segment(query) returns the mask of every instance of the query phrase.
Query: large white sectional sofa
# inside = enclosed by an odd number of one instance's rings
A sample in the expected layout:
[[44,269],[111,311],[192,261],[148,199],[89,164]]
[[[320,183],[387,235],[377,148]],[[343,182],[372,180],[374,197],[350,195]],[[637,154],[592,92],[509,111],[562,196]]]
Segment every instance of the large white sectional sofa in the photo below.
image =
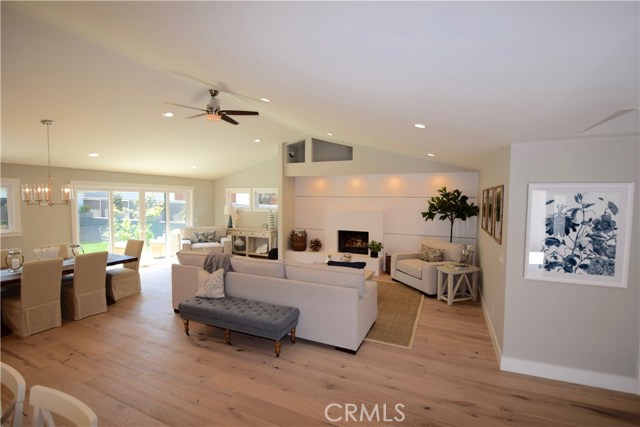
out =
[[[186,250],[206,252],[231,253],[232,247],[231,238],[227,236],[227,226],[185,226],[181,232],[181,249]],[[204,232],[215,233],[215,242],[198,242],[196,238],[196,233],[206,233]]]
[[[259,259],[241,256],[232,256],[231,261],[232,271],[227,272],[224,279],[225,295],[239,297],[299,308],[300,313],[296,336],[300,338],[334,346],[340,349],[356,352],[375,321],[377,316],[377,282],[365,280],[363,270],[354,268]],[[179,251],[178,256],[180,264],[172,264],[172,292],[173,308],[177,312],[179,303],[194,296],[198,287],[198,276],[207,254],[185,251]]]

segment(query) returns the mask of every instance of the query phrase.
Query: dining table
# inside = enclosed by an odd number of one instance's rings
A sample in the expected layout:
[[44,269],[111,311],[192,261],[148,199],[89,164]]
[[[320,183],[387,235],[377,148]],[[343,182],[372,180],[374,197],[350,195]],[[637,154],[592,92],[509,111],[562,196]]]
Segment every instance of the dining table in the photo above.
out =
[[[0,297],[15,295],[19,295],[21,283],[22,268],[15,270],[5,268],[0,270]],[[138,261],[138,257],[120,254],[108,253],[107,266],[111,266]],[[64,259],[61,274],[61,280],[63,275],[73,273],[75,268],[75,258]],[[5,336],[11,334],[11,330],[7,327],[3,321],[0,321],[1,336]],[[108,305],[114,301],[109,301],[106,295]]]
[[[22,269],[14,270],[6,268],[1,270],[0,271],[0,290],[1,296],[12,294],[16,294],[20,289]],[[115,265],[138,261],[138,257],[120,254],[110,253],[109,252],[106,266],[113,266]],[[73,273],[75,266],[75,258],[63,259],[63,263],[61,275]]]

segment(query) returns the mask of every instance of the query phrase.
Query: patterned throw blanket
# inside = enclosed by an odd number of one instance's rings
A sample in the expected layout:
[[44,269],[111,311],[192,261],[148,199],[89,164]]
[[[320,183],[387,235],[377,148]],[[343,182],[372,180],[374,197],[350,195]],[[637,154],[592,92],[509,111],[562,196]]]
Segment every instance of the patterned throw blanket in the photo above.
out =
[[232,254],[209,253],[205,259],[203,267],[207,272],[212,273],[223,267],[224,270],[225,275],[227,272],[232,270],[231,266],[230,261]]

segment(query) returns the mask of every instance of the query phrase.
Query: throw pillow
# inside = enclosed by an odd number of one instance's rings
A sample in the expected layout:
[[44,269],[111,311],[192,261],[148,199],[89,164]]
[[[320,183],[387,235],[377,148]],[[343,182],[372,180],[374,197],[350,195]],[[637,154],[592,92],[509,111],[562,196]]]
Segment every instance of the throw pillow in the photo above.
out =
[[194,239],[193,243],[208,243],[215,242],[216,240],[216,232],[214,231],[203,231],[205,232],[194,231]]
[[439,262],[443,260],[443,250],[426,246],[427,245],[422,245],[420,250],[419,259],[429,262]]
[[221,268],[210,274],[206,271],[204,269],[199,271],[198,280],[198,290],[195,296],[206,298],[225,298],[224,285],[224,269]]

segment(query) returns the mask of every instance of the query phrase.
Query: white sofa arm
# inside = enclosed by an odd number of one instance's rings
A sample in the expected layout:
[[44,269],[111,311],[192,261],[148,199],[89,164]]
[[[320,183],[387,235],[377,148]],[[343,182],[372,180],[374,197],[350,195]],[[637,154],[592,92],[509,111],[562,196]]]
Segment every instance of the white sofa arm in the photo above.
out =
[[232,253],[232,241],[231,237],[223,237],[221,238],[220,239],[220,243],[222,244],[223,248],[223,253]]
[[181,250],[191,250],[191,246],[192,244],[191,240],[187,239],[181,239]]
[[391,254],[391,258],[390,273],[391,277],[394,278],[396,271],[396,267],[397,261],[404,259],[407,259],[418,258],[419,254],[418,252],[396,252]]

